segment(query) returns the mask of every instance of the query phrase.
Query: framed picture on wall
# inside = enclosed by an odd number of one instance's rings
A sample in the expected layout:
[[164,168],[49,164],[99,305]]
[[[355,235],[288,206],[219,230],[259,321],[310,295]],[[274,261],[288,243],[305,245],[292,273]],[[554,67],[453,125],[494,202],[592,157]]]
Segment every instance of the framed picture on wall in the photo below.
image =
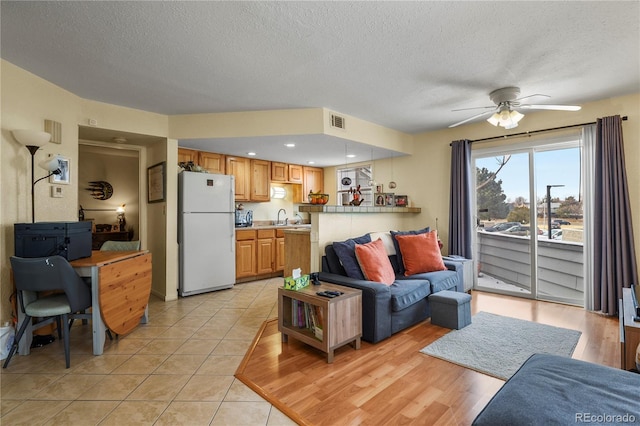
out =
[[395,198],[395,206],[398,207],[407,207],[408,203],[408,197],[405,195],[396,195]]
[[383,193],[375,193],[374,198],[374,205],[376,206],[380,206],[382,207],[386,205],[385,194]]
[[383,184],[377,184],[375,188],[375,192],[378,193],[383,193]]
[[148,203],[163,202],[166,198],[166,191],[165,168],[166,162],[161,162],[148,168]]
[[53,184],[70,184],[70,168],[69,159],[64,157],[58,156],[58,169],[62,172],[59,174],[51,175],[49,178],[49,182]]
[[385,193],[385,206],[387,207],[391,207],[395,206],[395,204],[394,193]]

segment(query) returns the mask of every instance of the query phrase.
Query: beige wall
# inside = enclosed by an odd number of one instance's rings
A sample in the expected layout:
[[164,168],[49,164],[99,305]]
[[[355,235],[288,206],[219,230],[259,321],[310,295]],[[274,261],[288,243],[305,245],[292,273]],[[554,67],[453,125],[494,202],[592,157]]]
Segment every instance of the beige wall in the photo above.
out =
[[[0,151],[2,204],[0,208],[0,294],[4,319],[10,290],[8,258],[13,252],[13,223],[30,221],[29,153],[12,138],[10,130],[24,128],[42,130],[44,118],[62,122],[62,145],[49,144],[38,152],[36,158],[40,159],[49,153],[59,153],[71,158],[71,181],[64,199],[50,198],[48,182],[41,182],[36,189],[37,221],[76,220],[78,204],[78,125],[88,125],[89,119],[97,120],[98,127],[161,137],[160,142],[145,146],[141,155],[143,168],[165,160],[167,167],[167,202],[142,205],[141,233],[153,255],[154,293],[168,299],[177,297],[177,138],[184,138],[281,134],[326,133],[326,115],[331,112],[323,108],[295,110],[210,114],[171,117],[82,99],[3,60],[1,76],[2,96],[1,134],[2,142]],[[444,244],[448,240],[450,141],[464,138],[475,139],[502,135],[510,132],[488,125],[484,122],[410,136],[349,117],[346,133],[335,135],[413,154],[374,162],[374,178],[387,189],[390,179],[398,183],[394,193],[408,195],[412,206],[422,207],[422,214],[403,215],[402,220],[385,218],[378,221],[369,217],[355,223],[354,216],[343,218],[330,234],[318,237],[322,241],[361,233],[363,227],[378,230],[394,227],[407,229],[437,225]],[[628,116],[629,120],[623,124],[630,197],[636,229],[635,240],[640,257],[640,132],[640,94],[587,103],[580,112],[528,112],[516,132],[594,121],[598,117],[619,114]],[[325,173],[325,188],[335,201],[335,168],[326,168]],[[259,214],[268,217],[274,213],[259,206]],[[141,194],[145,194],[144,177],[141,181]],[[344,221],[351,223],[346,227],[342,227]],[[509,140],[499,143],[513,143]]]
[[[36,221],[77,221],[78,205],[78,125],[87,125],[90,118],[98,121],[98,127],[162,137],[167,135],[168,117],[157,114],[85,100],[3,60],[1,64],[0,85],[2,90],[1,105],[1,134],[0,157],[3,166],[0,171],[0,187],[2,194],[0,209],[0,298],[1,320],[7,320],[11,314],[8,300],[12,290],[9,271],[9,258],[14,252],[14,242],[13,223],[31,222],[30,191],[30,153],[12,137],[10,130],[19,129],[43,130],[45,118],[62,123],[62,144],[49,143],[36,153],[36,164],[50,154],[61,154],[69,159],[71,184],[64,187],[64,198],[51,198],[49,181],[39,182],[36,187]],[[147,247],[162,253],[154,253],[154,289],[163,294],[168,294],[167,287],[176,288],[177,265],[162,265],[162,270],[155,274],[156,258],[163,262],[167,256],[172,258],[171,264],[177,264],[177,250],[171,251],[164,242]],[[168,141],[163,144],[147,148],[153,161],[167,161],[167,149],[174,149],[172,164],[177,163],[177,142]],[[166,233],[166,216],[162,211],[162,207],[156,205],[141,222],[145,227],[147,222],[155,222],[154,232]],[[166,201],[172,204],[168,211],[177,211],[177,199],[173,185],[173,198]],[[36,166],[36,178],[43,175],[44,171]],[[146,161],[146,152],[141,157]],[[156,220],[155,215],[159,215],[161,220]],[[171,296],[176,297],[174,290]]]

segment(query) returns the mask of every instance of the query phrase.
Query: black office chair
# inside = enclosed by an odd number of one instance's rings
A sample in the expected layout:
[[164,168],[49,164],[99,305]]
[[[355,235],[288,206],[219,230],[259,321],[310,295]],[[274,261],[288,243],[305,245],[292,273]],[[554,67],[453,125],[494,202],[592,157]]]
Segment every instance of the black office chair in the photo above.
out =
[[[91,307],[91,291],[64,257],[58,256],[35,258],[23,258],[12,256],[10,260],[13,272],[14,280],[18,294],[18,304],[25,316],[3,367],[6,368],[17,349],[19,342],[33,317],[42,319],[32,326],[35,329],[48,324],[56,320],[58,328],[58,333],[64,341],[66,368],[70,367],[69,333],[70,329],[69,319],[76,318],[88,319],[92,316],[83,312]],[[56,293],[42,296],[37,292],[48,292],[51,291],[61,291],[65,293]]]

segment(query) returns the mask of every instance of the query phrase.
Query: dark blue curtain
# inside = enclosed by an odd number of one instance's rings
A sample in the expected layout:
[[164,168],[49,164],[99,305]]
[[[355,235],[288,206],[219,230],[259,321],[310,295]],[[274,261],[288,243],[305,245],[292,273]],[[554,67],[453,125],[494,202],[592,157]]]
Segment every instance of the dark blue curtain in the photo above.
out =
[[596,132],[594,214],[594,309],[609,315],[617,314],[618,301],[622,296],[622,288],[638,283],[638,279],[631,214],[624,157],[624,151],[622,131],[622,121],[620,116],[612,116],[597,120]]
[[471,142],[468,140],[452,141],[451,166],[449,236],[448,244],[449,248],[449,254],[462,256],[468,259],[472,259],[472,230],[473,228],[471,210]]

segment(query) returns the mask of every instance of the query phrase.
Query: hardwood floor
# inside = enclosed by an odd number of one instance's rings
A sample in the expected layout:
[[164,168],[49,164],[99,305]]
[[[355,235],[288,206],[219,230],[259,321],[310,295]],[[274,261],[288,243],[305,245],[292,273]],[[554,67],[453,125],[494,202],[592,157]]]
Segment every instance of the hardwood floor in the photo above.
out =
[[[448,329],[432,325],[428,320],[375,345],[363,342],[360,351],[348,346],[336,350],[334,364],[327,364],[324,354],[292,338],[286,343],[282,343],[275,319],[264,323],[235,376],[299,424],[326,425],[377,425],[400,424],[439,425],[469,425],[484,406],[502,385],[503,381],[421,353],[420,349],[447,333]],[[472,314],[482,311],[583,331],[572,357],[619,368],[620,354],[618,319],[589,312],[577,307],[473,291]]]

